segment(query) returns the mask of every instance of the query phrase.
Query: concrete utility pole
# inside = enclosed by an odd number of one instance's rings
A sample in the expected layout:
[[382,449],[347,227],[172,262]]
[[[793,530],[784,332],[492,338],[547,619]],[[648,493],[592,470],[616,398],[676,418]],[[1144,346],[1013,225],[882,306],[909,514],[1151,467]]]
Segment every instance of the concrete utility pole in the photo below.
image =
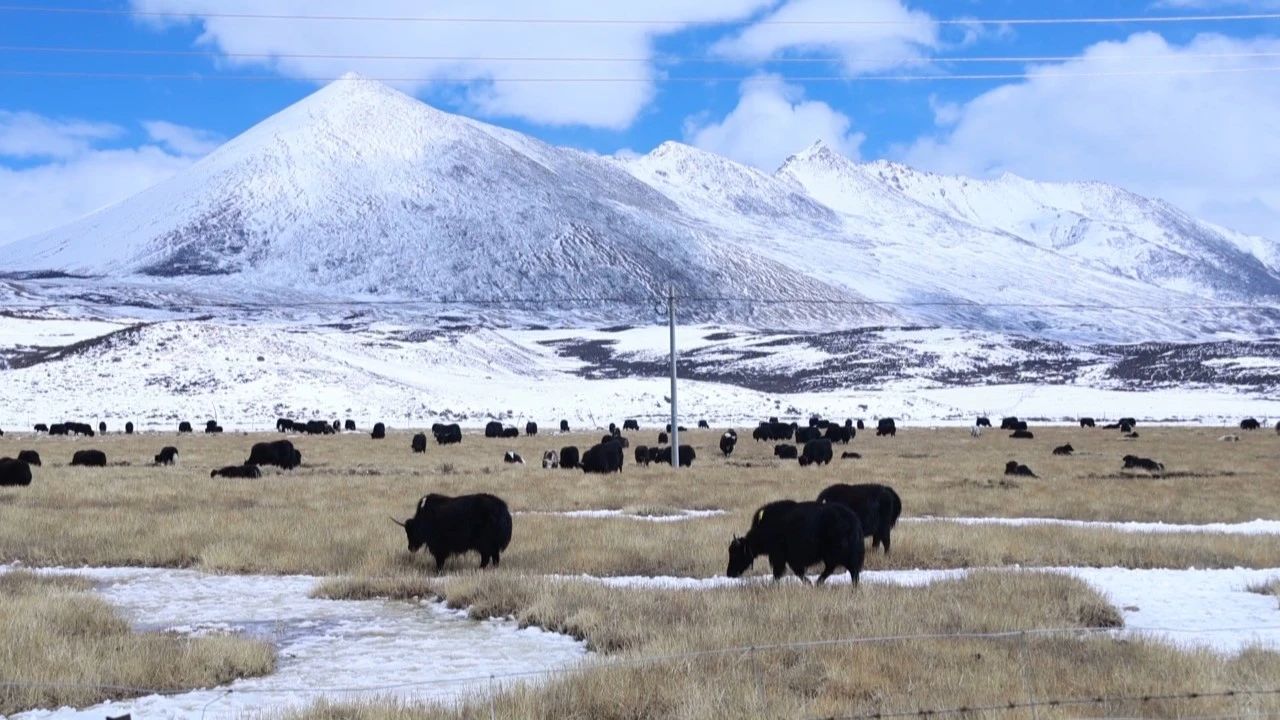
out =
[[670,438],[672,453],[672,469],[678,469],[680,465],[679,460],[679,435],[677,397],[677,364],[676,345],[675,292],[674,285],[669,287],[668,312],[670,339],[670,361],[671,383],[670,395],[671,413],[671,425]]

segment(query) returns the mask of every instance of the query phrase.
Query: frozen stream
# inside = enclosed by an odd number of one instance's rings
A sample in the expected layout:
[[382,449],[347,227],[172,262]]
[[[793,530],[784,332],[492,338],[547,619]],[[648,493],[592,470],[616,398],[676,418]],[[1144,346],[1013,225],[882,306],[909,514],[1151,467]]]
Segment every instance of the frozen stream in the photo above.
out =
[[[570,667],[586,656],[585,645],[571,638],[533,628],[519,629],[508,621],[474,621],[435,602],[321,600],[308,597],[319,579],[305,576],[220,576],[191,571],[152,569],[79,569],[50,571],[79,575],[100,583],[99,593],[141,629],[195,633],[237,631],[271,640],[279,652],[278,671],[266,677],[240,680],[228,686],[167,696],[150,696],[81,709],[37,710],[13,716],[25,720],[44,718],[96,720],[129,712],[136,718],[240,717],[262,711],[305,705],[324,697],[335,700],[387,697],[405,700],[448,700],[489,688],[489,676]],[[350,689],[380,687],[376,692]]]

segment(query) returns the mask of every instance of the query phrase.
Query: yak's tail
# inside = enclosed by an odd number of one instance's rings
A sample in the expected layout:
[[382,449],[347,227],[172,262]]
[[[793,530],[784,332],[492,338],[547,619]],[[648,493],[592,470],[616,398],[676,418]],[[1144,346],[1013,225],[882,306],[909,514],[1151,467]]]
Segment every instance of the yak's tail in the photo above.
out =
[[894,528],[901,514],[902,506],[899,495],[891,488],[886,486],[884,494],[888,498],[881,498],[888,501],[882,503],[882,517],[886,523],[888,528]]
[[512,518],[505,504],[490,508],[490,519],[489,520],[496,532],[499,539],[499,549],[505,551],[509,545],[512,535]]

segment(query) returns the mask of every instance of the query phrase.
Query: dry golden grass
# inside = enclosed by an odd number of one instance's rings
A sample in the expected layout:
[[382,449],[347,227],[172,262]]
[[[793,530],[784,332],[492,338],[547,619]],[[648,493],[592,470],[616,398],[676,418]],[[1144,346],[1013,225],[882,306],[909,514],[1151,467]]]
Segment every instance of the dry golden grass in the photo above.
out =
[[[494,440],[468,435],[463,445],[410,454],[408,434],[394,433],[382,442],[361,435],[292,438],[304,453],[305,468],[255,481],[208,479],[208,469],[244,459],[252,443],[279,435],[111,436],[79,440],[7,435],[0,439],[0,456],[32,446],[46,461],[30,488],[0,491],[0,558],[37,564],[195,566],[211,570],[376,575],[418,573],[426,566],[403,553],[403,536],[386,518],[407,516],[422,493],[494,492],[506,499],[514,511],[612,508],[647,513],[689,508],[725,508],[727,516],[669,524],[532,515],[516,516],[516,536],[503,567],[535,573],[649,574],[711,574],[721,572],[725,543],[734,532],[742,532],[754,507],[779,497],[810,498],[831,482],[887,482],[900,491],[907,515],[1040,516],[1091,520],[1236,521],[1280,516],[1280,491],[1273,460],[1280,443],[1272,434],[1250,434],[1239,444],[1217,443],[1214,430],[1140,429],[1144,437],[1131,443],[1106,430],[1040,429],[1035,441],[1015,441],[994,433],[973,441],[965,429],[905,430],[895,440],[860,436],[851,446],[866,457],[809,470],[772,458],[770,445],[745,438],[727,462],[714,448],[718,432],[688,433],[700,456],[690,471],[628,465],[621,475],[602,477],[536,467],[542,449],[599,440],[597,434]],[[1064,528],[958,527],[941,523],[903,524],[896,531],[893,557],[873,556],[868,567],[964,567],[998,565],[1118,564],[1132,566],[1270,566],[1280,554],[1280,537],[1187,534],[1157,536]],[[1119,475],[1120,456],[1128,452],[1155,457],[1170,469],[1165,478]],[[65,467],[74,448],[101,447],[112,461],[134,464],[95,470]],[[1043,478],[1006,483],[1000,473],[1007,458],[1029,463]],[[181,448],[181,466],[157,469],[144,464],[166,443]],[[1048,450],[1068,440],[1080,450],[1077,458],[1052,457]],[[523,453],[530,465],[508,466],[500,458],[509,447]],[[653,431],[632,435],[636,443],[651,439]]]
[[[1273,685],[1280,672],[1280,654],[1249,651],[1230,660],[1208,652],[1181,652],[1159,643],[1083,635],[1033,636],[1022,639],[919,639],[801,649],[768,647],[809,641],[933,634],[984,633],[1022,629],[1114,627],[1120,618],[1097,594],[1075,579],[1051,574],[980,573],[918,589],[875,585],[815,589],[789,584],[693,591],[613,590],[587,583],[480,573],[386,584],[377,589],[392,597],[440,594],[479,617],[512,615],[522,622],[574,634],[606,654],[603,668],[561,676],[540,685],[523,686],[456,708],[415,708],[378,703],[353,706],[323,704],[295,716],[312,719],[485,718],[642,718],[798,718],[994,704],[1041,699],[1172,693]],[[1036,717],[1216,715],[1236,712],[1248,701],[1250,711],[1280,712],[1280,701],[1273,697],[1256,700],[1197,700],[1038,709]],[[632,665],[638,659],[740,647],[738,651]],[[336,580],[323,589],[345,596],[350,588]],[[1000,717],[1033,717],[1029,710]]]
[[20,570],[0,575],[0,677],[5,683],[34,684],[25,688],[0,684],[0,716],[28,709],[89,705],[109,700],[149,693],[139,690],[183,690],[227,683],[237,678],[267,674],[274,669],[275,653],[266,643],[237,637],[184,638],[160,633],[133,633],[125,620],[101,600],[86,592],[93,586],[84,579],[69,577],[44,577]]
[[[1274,435],[1251,434],[1238,444],[1216,443],[1217,430],[1140,429],[1143,438],[1129,442],[1106,430],[1039,429],[1035,441],[1013,441],[996,432],[974,441],[965,429],[903,431],[895,440],[861,436],[851,447],[865,457],[814,470],[772,458],[772,445],[744,439],[727,462],[714,448],[719,432],[688,433],[700,456],[691,472],[628,464],[622,475],[603,477],[537,467],[542,449],[598,442],[598,433],[491,441],[469,434],[462,445],[410,454],[408,433],[373,442],[365,435],[292,438],[304,454],[305,468],[255,481],[208,479],[209,469],[244,459],[251,443],[280,435],[113,436],[79,440],[4,436],[0,456],[31,446],[46,459],[31,488],[0,491],[0,559],[42,564],[194,566],[218,571],[293,572],[350,576],[328,581],[320,591],[334,597],[439,595],[479,616],[505,616],[583,637],[608,660],[824,638],[1112,624],[1118,615],[1083,584],[1066,576],[982,573],[921,589],[868,585],[861,588],[740,587],[703,591],[621,590],[539,577],[546,573],[717,575],[724,571],[727,541],[762,503],[782,497],[809,498],[832,482],[886,482],[899,490],[908,515],[1043,517],[1200,523],[1280,517]],[[494,716],[518,718],[651,718],[785,717],[970,704],[1021,698],[1173,691],[1267,684],[1280,675],[1280,657],[1254,651],[1232,659],[1150,643],[1094,637],[1015,641],[936,640],[725,656],[585,672],[538,687],[514,688],[494,700]],[[995,566],[999,565],[1274,566],[1280,538],[1199,534],[1146,535],[1048,526],[1020,528],[903,522],[894,533],[894,555],[869,554],[868,568]],[[405,517],[426,492],[482,492],[500,494],[516,512],[609,508],[650,515],[685,508],[727,510],[724,516],[672,523],[517,514],[513,543],[499,570],[476,574],[474,556],[452,560],[443,577],[435,577],[424,558],[405,553],[403,533],[386,516]],[[371,706],[317,706],[309,718],[490,717],[488,701],[453,710]],[[1203,701],[1074,709],[1072,715],[1226,714],[1243,709],[1246,701]],[[74,449],[96,447],[132,465],[93,470],[64,467]],[[1120,456],[1130,453],[1158,459],[1170,470],[1163,478],[1120,474]],[[1043,478],[1006,483],[1000,472],[1009,458],[1030,464]],[[143,464],[167,443],[181,448],[179,468],[152,468]],[[530,464],[510,467],[500,461],[504,450],[518,450]],[[1076,458],[1052,457],[1051,448],[1068,441],[1077,447]],[[631,436],[636,445],[654,439],[648,431]],[[1247,710],[1280,708],[1251,700]],[[1039,718],[1063,715],[1043,708]]]

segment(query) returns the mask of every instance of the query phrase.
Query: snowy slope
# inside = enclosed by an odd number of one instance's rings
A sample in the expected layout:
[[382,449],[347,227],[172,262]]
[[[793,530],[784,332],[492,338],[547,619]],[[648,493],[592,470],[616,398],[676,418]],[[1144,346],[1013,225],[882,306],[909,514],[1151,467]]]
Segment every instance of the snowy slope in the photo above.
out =
[[[602,322],[649,321],[654,299],[672,285],[686,301],[684,318],[771,327],[929,324],[1083,339],[1192,339],[1221,334],[1274,334],[1280,326],[1280,251],[1275,241],[1245,236],[1194,220],[1173,208],[1105,185],[1036,183],[1009,177],[987,182],[933,175],[886,163],[858,164],[818,144],[791,158],[772,176],[679,143],[664,143],[643,158],[621,160],[548,145],[522,134],[442,112],[375,82],[350,75],[256,125],[170,181],[49,233],[0,247],[0,272],[49,271],[99,276],[89,280],[64,279],[59,297],[126,292],[164,307],[166,293],[180,287],[183,301],[244,296],[413,301],[519,298],[603,299],[574,306],[524,305],[520,311],[541,311],[539,323],[572,325],[585,315]],[[1227,313],[1184,309],[1222,300],[1260,309]],[[0,282],[0,297],[31,288]]]

